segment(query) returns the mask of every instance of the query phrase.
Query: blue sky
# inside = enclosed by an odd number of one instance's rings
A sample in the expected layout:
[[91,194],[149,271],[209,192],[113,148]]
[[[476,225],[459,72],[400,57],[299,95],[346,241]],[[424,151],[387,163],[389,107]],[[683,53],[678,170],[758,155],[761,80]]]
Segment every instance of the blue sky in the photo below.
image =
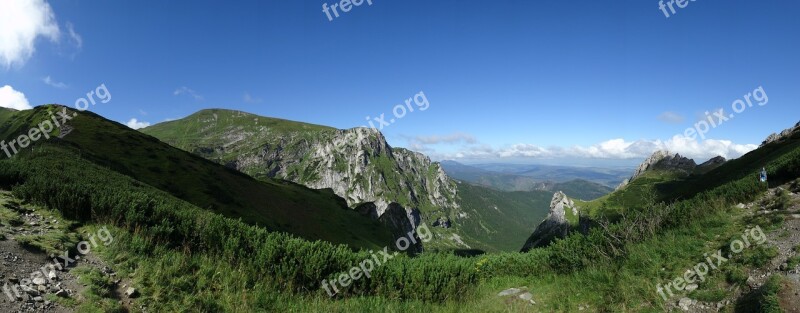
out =
[[[22,14],[2,16],[0,35],[18,41],[0,40],[0,87],[7,86],[0,102],[21,92],[32,106],[53,102],[70,105],[101,84],[107,85],[113,100],[90,109],[122,124],[134,119],[152,124],[185,116],[204,108],[229,108],[269,116],[346,128],[361,126],[383,113],[389,121],[394,107],[422,92],[430,105],[425,111],[415,110],[382,130],[391,144],[424,152],[437,159],[456,159],[471,163],[485,161],[567,163],[638,162],[654,149],[667,148],[703,160],[719,153],[732,158],[755,147],[769,134],[794,125],[800,118],[798,75],[800,71],[799,1],[694,1],[666,17],[655,0],[588,1],[399,1],[371,0],[330,21],[322,10],[323,2],[332,7],[335,1],[198,1],[0,0],[1,11],[22,10],[17,3],[28,3]],[[732,114],[731,103],[762,86],[769,99],[765,106],[754,105],[707,133],[706,140],[676,140],[672,138],[719,107]],[[47,12],[48,6],[53,18],[34,25],[12,20]]]

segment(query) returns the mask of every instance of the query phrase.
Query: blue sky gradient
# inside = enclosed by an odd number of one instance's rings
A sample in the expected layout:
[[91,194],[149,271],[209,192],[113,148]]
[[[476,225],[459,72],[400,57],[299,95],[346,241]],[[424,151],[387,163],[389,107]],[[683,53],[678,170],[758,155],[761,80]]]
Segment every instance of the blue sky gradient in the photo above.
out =
[[[770,100],[765,106],[753,106],[707,134],[710,139],[731,141],[731,145],[759,144],[768,134],[794,125],[800,118],[798,76],[800,72],[799,1],[728,1],[696,0],[667,19],[654,0],[586,1],[400,1],[372,0],[329,22],[321,7],[334,1],[128,1],[68,0],[49,2],[62,34],[58,41],[36,38],[36,51],[22,63],[0,69],[0,83],[24,94],[32,106],[52,102],[70,104],[104,82],[114,97],[111,102],[93,107],[92,111],[124,124],[132,118],[152,124],[185,116],[204,108],[230,108],[257,114],[345,128],[365,125],[365,116],[390,115],[394,106],[423,91],[431,106],[425,111],[416,110],[382,130],[392,145],[410,147],[438,158],[456,158],[464,161],[551,162],[560,159],[575,165],[575,159],[640,161],[653,142],[663,142],[683,132],[707,112],[723,107],[728,114],[731,103],[762,85]],[[617,151],[614,145],[598,145],[613,139],[623,139],[622,146],[640,141],[642,148],[630,153]],[[703,147],[687,147],[686,153],[698,158],[710,157]],[[79,46],[67,33],[68,22],[82,39]]]

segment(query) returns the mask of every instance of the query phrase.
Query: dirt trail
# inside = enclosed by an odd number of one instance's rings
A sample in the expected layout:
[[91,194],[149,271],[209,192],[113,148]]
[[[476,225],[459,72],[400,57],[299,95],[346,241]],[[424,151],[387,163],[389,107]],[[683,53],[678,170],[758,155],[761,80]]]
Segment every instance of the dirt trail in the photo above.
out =
[[[800,194],[797,188],[792,189],[789,184],[768,190],[763,197],[755,202],[744,205],[740,204],[738,208],[747,211],[747,216],[768,215],[782,215],[786,221],[777,229],[766,233],[767,241],[762,245],[776,248],[778,253],[776,257],[772,258],[766,266],[749,270],[746,286],[738,287],[731,287],[732,295],[726,299],[715,304],[711,303],[703,303],[687,298],[681,300],[689,299],[692,304],[682,307],[677,304],[673,307],[673,311],[698,312],[744,312],[748,309],[741,305],[749,294],[755,293],[763,286],[772,275],[778,275],[784,279],[781,285],[781,290],[778,295],[781,303],[781,309],[785,312],[800,313],[800,265],[791,268],[787,262],[792,258],[800,254],[800,250],[795,247],[800,247]],[[770,204],[774,202],[780,193],[785,190],[789,195],[791,200],[789,206],[782,210],[770,209]]]
[[[32,235],[51,235],[73,233],[62,222],[47,210],[39,209],[33,206],[22,204],[11,198],[8,192],[0,191],[0,209],[5,210],[5,214],[0,215],[0,312],[53,312],[58,313],[74,311],[74,305],[65,305],[61,302],[79,304],[87,300],[82,294],[87,287],[79,282],[79,276],[73,273],[73,269],[79,266],[97,269],[113,280],[116,275],[101,259],[90,253],[84,255],[70,254],[66,255],[75,261],[65,262],[62,255],[49,256],[44,252],[22,245],[19,239]],[[120,302],[126,309],[130,308],[130,298]],[[116,280],[118,289],[127,282],[123,280]],[[125,298],[121,293],[117,300]]]

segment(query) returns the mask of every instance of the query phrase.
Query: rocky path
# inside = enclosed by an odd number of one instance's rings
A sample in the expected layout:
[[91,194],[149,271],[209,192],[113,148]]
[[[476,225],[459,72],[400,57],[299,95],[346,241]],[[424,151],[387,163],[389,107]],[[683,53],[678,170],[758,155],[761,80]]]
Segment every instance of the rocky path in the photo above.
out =
[[91,253],[84,255],[70,254],[66,256],[75,261],[65,261],[63,255],[50,255],[37,249],[21,244],[20,239],[30,235],[63,236],[74,232],[64,225],[63,221],[47,210],[40,209],[13,201],[7,192],[0,191],[0,245],[0,312],[73,312],[75,307],[88,300],[82,294],[89,287],[80,282],[80,276],[72,271],[77,267],[85,267],[99,270],[104,275],[115,282],[120,293],[117,300],[126,309],[130,307],[130,299],[125,299],[123,285],[127,285],[124,280],[115,278],[116,274],[101,260]]
[[[711,312],[745,312],[742,304],[747,296],[758,291],[772,275],[779,275],[784,278],[779,296],[781,300],[781,307],[785,312],[800,313],[800,266],[790,267],[788,263],[790,259],[800,254],[796,247],[800,247],[800,197],[799,190],[791,190],[790,185],[771,189],[765,193],[763,198],[748,204],[739,204],[737,208],[745,211],[746,216],[769,215],[781,214],[785,219],[783,225],[777,229],[766,233],[767,241],[762,245],[776,248],[778,253],[776,257],[772,258],[767,265],[761,268],[750,269],[747,273],[748,277],[745,286],[731,286],[729,290],[731,294],[727,299],[714,303],[706,303],[695,300],[688,297],[682,298],[670,306],[671,311],[704,313]],[[783,210],[772,210],[768,207],[784,189],[789,194],[791,201],[789,207]]]

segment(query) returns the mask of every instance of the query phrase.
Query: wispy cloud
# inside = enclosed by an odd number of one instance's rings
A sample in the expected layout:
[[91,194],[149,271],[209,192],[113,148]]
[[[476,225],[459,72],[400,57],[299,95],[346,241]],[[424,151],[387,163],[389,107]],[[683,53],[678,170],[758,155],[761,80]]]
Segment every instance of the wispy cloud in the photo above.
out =
[[150,126],[150,123],[148,122],[143,121],[139,121],[135,118],[132,118],[125,124],[129,127],[133,129],[137,129],[144,128]]
[[407,140],[409,149],[420,152],[431,154],[436,154],[436,150],[434,146],[441,145],[457,145],[461,144],[468,145],[478,143],[477,139],[472,135],[460,132],[455,132],[455,133],[443,135],[438,135],[418,136],[412,137],[402,136]]
[[197,101],[203,101],[204,97],[192,89],[185,86],[183,86],[176,89],[173,93],[173,95],[177,96],[185,94],[190,96],[196,100]]
[[18,110],[23,110],[32,109],[32,107],[23,93],[15,90],[9,85],[4,85],[6,86],[0,87],[0,107],[8,108]]
[[243,95],[243,101],[248,104],[252,104],[261,103],[263,99],[254,97],[248,92],[245,92]]
[[71,41],[79,51],[83,46],[83,40],[80,34],[79,34],[74,30],[74,26],[71,22],[67,22],[66,24],[66,28]]
[[73,59],[81,52],[83,45],[83,39],[81,35],[76,32],[74,26],[70,21],[65,24],[68,37],[70,46],[71,45],[70,49],[73,50],[69,54],[69,58]]
[[69,87],[65,84],[66,83],[56,81],[51,78],[51,76],[47,76],[41,80],[47,85],[60,89],[65,89]]
[[685,118],[682,116],[674,112],[668,111],[667,111],[658,116],[658,119],[663,122],[670,124],[680,124],[684,122]]
[[444,135],[418,136],[413,138],[413,141],[423,144],[441,144],[466,143],[477,143],[477,139],[473,136],[469,134],[457,132],[452,134]]
[[34,54],[37,38],[41,37],[49,39],[53,42],[58,42],[60,35],[60,30],[54,13],[50,5],[44,0],[12,0],[0,2],[0,62],[7,68],[14,66],[22,66]]

